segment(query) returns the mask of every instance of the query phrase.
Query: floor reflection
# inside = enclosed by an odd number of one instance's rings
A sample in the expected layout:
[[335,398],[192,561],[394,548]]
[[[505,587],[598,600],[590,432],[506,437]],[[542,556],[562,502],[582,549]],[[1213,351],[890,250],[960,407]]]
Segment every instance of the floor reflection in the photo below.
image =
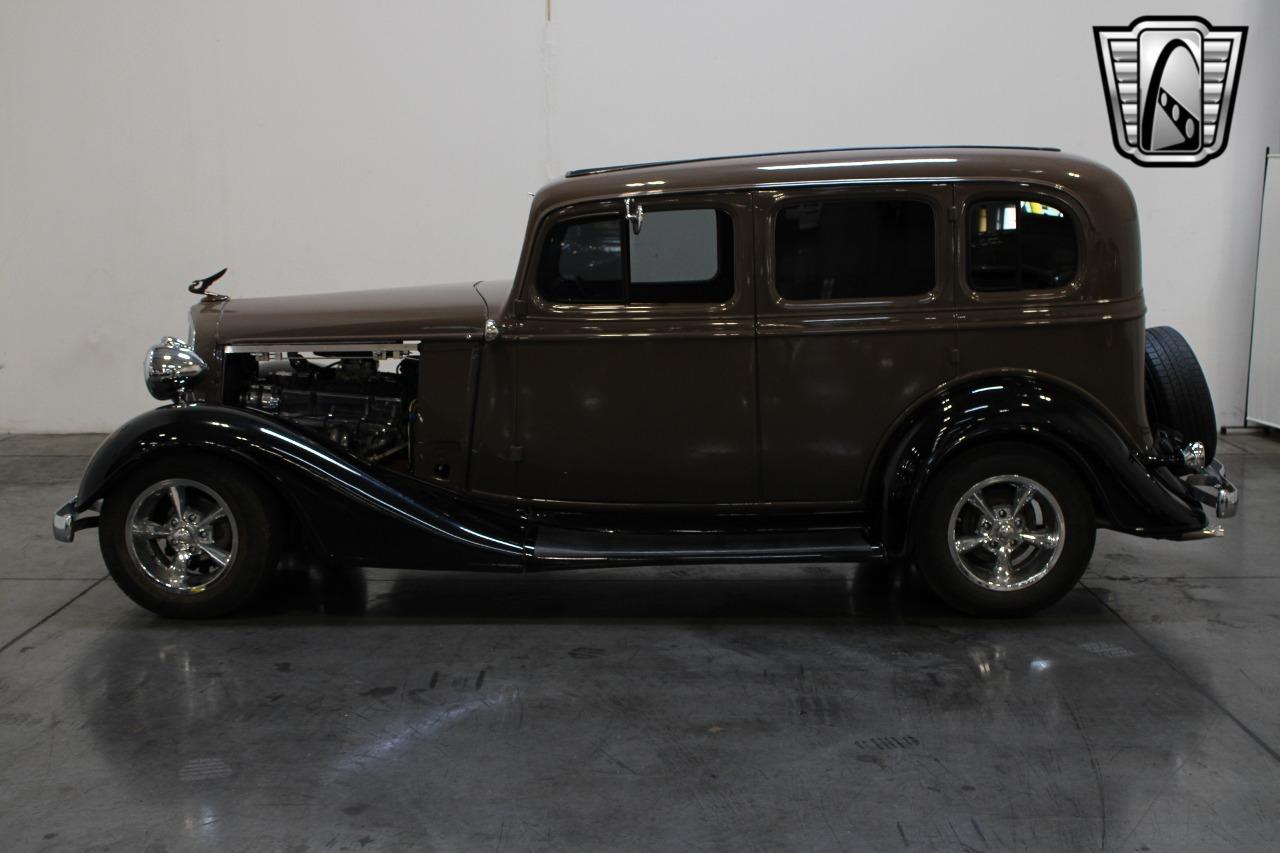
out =
[[[1254,498],[1222,541],[1179,544],[1103,535],[1085,584],[1033,620],[978,620],[947,610],[912,576],[874,566],[807,565],[635,568],[526,576],[423,572],[286,572],[255,611],[230,620],[164,621],[132,605],[110,582],[100,583],[8,651],[0,683],[0,834],[12,849],[571,849],[919,849],[1132,850],[1273,849],[1280,808],[1274,629],[1280,593],[1271,557],[1280,545],[1265,499],[1280,492],[1280,457],[1240,457],[1228,463]],[[81,577],[87,552],[58,546],[55,576]],[[32,565],[26,540],[12,541],[13,564]]]
[[[183,829],[166,823],[165,838],[180,845],[227,829],[220,816],[256,810],[292,815],[280,825],[281,838],[322,846],[335,836],[356,844],[391,802],[425,810],[441,838],[468,838],[500,801],[504,819],[534,821],[549,808],[596,808],[588,824],[604,826],[638,797],[668,811],[703,802],[773,802],[783,777],[820,779],[850,803],[877,789],[893,795],[893,817],[862,824],[871,849],[886,849],[899,839],[899,821],[922,848],[948,848],[953,826],[964,828],[963,844],[981,850],[983,833],[1025,850],[1098,848],[1106,823],[1132,827],[1204,742],[1211,703],[1173,678],[1089,592],[1079,588],[1047,613],[1030,620],[974,620],[945,609],[913,575],[869,566],[740,566],[569,572],[532,576],[364,571],[287,573],[258,612],[233,620],[181,624],[132,610],[77,658],[59,714],[84,721],[71,736],[90,767],[80,784],[85,791],[127,790],[138,803],[162,803]],[[751,810],[715,819],[728,839],[768,832],[779,821],[802,836],[808,821],[786,810],[758,821]],[[1239,789],[1227,785],[1209,804],[1217,811],[1231,808]],[[1031,833],[1015,815],[1032,812],[1045,818]],[[709,817],[697,808],[683,819],[696,826]],[[1128,787],[1103,791],[1116,777]]]
[[640,619],[772,619],[910,619],[957,616],[936,598],[915,571],[875,565],[811,565],[805,566],[632,568],[566,571],[526,575],[356,569],[295,570],[284,575],[260,605],[254,618],[319,613],[333,616],[417,619],[446,618],[554,619],[558,617]]
[[[942,604],[913,567],[828,564],[820,565],[646,567],[551,572],[521,575],[497,573],[406,571],[347,568],[293,570],[283,574],[253,612],[245,615],[252,619],[287,619],[308,614],[414,620],[437,619],[507,619],[530,620],[564,618],[667,619],[816,619],[855,618],[861,621],[943,620],[989,624],[994,620],[971,619]],[[1106,620],[1106,607],[1079,588],[1076,592],[1034,618],[1038,620]],[[1003,621],[1018,625],[1027,620],[1017,618]]]

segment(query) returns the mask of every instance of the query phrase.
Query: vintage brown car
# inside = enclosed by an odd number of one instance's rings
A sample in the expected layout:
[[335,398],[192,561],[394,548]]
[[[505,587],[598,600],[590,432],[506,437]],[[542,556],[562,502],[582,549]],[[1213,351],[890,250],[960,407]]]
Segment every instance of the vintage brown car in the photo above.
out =
[[1216,423],[1204,378],[1186,341],[1170,328],[1145,330],[1134,197],[1118,175],[1096,163],[1048,149],[953,147],[805,151],[576,170],[536,193],[515,279],[294,297],[227,298],[207,291],[217,277],[198,281],[187,341],[167,338],[147,354],[146,380],[154,395],[174,401],[122,425],[93,456],[76,496],[53,516],[59,540],[96,523],[107,568],[140,605],[170,617],[226,614],[249,600],[287,553],[325,565],[522,571],[631,563],[783,561],[914,562],[942,598],[970,614],[1030,613],[1059,599],[1084,573],[1099,528],[1177,540],[1217,535],[1202,507],[1230,516],[1238,498],[1215,458]]

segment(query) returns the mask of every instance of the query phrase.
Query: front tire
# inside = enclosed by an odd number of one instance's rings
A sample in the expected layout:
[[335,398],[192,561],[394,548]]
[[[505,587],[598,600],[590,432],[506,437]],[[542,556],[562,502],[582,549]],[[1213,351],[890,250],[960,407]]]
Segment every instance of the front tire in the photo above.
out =
[[968,453],[943,468],[928,485],[915,529],[915,556],[918,567],[935,592],[950,605],[973,616],[1028,616],[1058,601],[1081,579],[1093,552],[1097,526],[1089,493],[1074,472],[1055,456],[1016,446],[1001,446]]
[[281,523],[278,508],[252,474],[221,459],[188,455],[159,458],[132,473],[104,498],[98,540],[108,570],[121,589],[139,605],[160,615],[175,618],[208,618],[226,615],[252,601],[279,560]]

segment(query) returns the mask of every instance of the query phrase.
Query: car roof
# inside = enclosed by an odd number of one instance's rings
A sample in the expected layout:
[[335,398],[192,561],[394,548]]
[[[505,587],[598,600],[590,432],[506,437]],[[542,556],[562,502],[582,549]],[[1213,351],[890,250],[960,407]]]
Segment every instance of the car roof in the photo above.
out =
[[1051,148],[979,146],[923,146],[913,147],[843,148],[710,157],[572,170],[563,178],[545,185],[534,197],[534,219],[556,208],[578,202],[616,198],[736,189],[798,188],[808,186],[905,182],[1010,181],[1040,184],[1068,190],[1083,202],[1132,200],[1128,188],[1117,174],[1101,164]]
[[735,160],[781,158],[787,155],[805,155],[808,160],[824,155],[835,157],[852,152],[868,152],[900,151],[913,152],[953,149],[1012,150],[1033,150],[1061,152],[1057,147],[1024,146],[958,145],[948,146],[838,147],[834,148],[806,149],[745,154],[716,155],[710,156],[577,169],[566,172],[566,178],[671,165]]

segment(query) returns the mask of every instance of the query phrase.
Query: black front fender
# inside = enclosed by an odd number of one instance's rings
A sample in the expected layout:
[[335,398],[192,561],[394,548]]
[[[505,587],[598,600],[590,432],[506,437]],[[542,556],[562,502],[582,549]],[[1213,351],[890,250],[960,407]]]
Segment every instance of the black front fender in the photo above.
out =
[[1020,374],[981,377],[946,389],[916,409],[897,429],[873,474],[869,490],[880,507],[880,538],[889,553],[899,555],[906,551],[912,521],[930,478],[957,454],[990,441],[1013,440],[1043,448],[1068,462],[1090,486],[1102,525],[1128,533],[1173,539],[1206,526],[1204,512],[1160,483],[1160,468],[1148,465],[1148,455],[1128,441],[1095,404],[1079,392],[1040,377]]
[[517,515],[481,510],[414,478],[370,464],[330,444],[322,442],[280,420],[247,410],[217,405],[167,406],[141,414],[114,431],[93,455],[82,478],[74,509],[84,511],[108,495],[115,483],[142,464],[170,451],[196,451],[234,459],[272,483],[292,509],[315,547],[327,558],[369,566],[449,568],[440,560],[456,560],[472,568],[487,566],[510,568],[523,563],[529,552],[525,524]]

